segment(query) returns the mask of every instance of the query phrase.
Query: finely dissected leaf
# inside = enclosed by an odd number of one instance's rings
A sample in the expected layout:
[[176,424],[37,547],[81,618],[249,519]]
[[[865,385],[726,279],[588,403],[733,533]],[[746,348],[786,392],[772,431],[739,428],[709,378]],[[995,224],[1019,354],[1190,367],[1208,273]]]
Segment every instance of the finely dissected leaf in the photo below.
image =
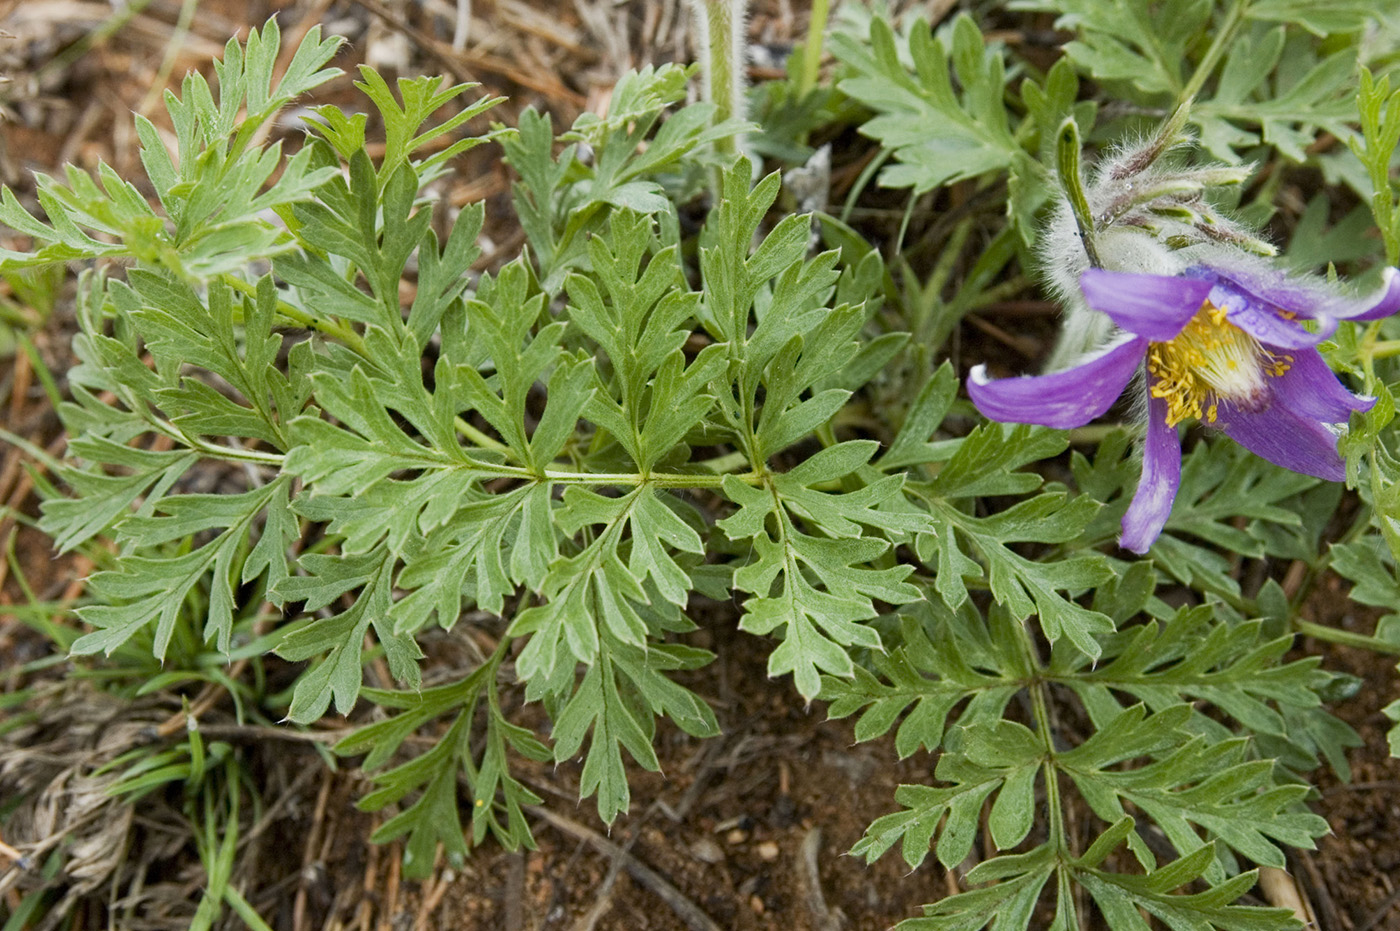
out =
[[[540,585],[543,602],[518,613],[510,633],[530,637],[515,663],[531,697],[571,697],[571,707],[592,707],[573,687],[572,674],[576,662],[616,666],[617,676],[606,680],[640,690],[642,704],[629,712],[624,704],[614,709],[624,723],[637,715],[649,735],[652,715],[666,714],[685,729],[709,733],[715,724],[705,704],[660,675],[657,671],[703,663],[707,654],[689,655],[679,667],[676,653],[657,639],[667,631],[693,628],[680,612],[694,583],[672,550],[699,554],[703,548],[699,535],[666,504],[660,491],[642,486],[614,499],[572,486],[565,492],[563,509],[556,517],[560,529],[571,536],[588,526],[591,541],[574,555],[554,561]],[[584,795],[600,787],[610,793],[599,804],[616,813],[617,786],[603,778],[617,767],[595,762]],[[608,741],[632,730],[601,722],[603,739],[596,737],[590,753],[617,754]],[[599,686],[593,681],[588,683],[590,692]]]
[[663,578],[683,604],[690,586],[684,572],[658,547],[663,564],[649,566],[636,559],[624,562],[623,544],[630,527],[633,548],[641,533],[665,534],[685,548],[694,549],[700,540],[678,518],[674,519],[685,531],[678,534],[668,519],[675,517],[656,501],[652,490],[641,486],[615,499],[572,487],[565,494],[565,510],[556,518],[570,535],[585,526],[602,526],[576,555],[554,561],[540,586],[545,603],[522,610],[512,627],[512,634],[532,636],[516,662],[523,678],[540,685],[553,679],[561,663],[571,669],[574,662],[595,663],[605,634],[623,643],[643,648],[650,630],[640,608],[651,602],[643,583],[648,572]]
[[946,897],[924,907],[924,917],[905,920],[895,927],[900,931],[978,931],[995,921],[995,928],[1017,929],[1028,927],[1043,888],[1054,872],[1055,862],[1051,845],[1045,844],[1026,854],[1002,856],[985,861],[970,871],[967,878],[974,882],[992,880],[988,885]]
[[349,180],[336,176],[321,188],[315,201],[297,204],[292,210],[298,225],[298,236],[309,249],[349,259],[368,284],[373,301],[353,296],[353,282],[330,283],[334,273],[328,263],[305,256],[285,259],[279,269],[294,285],[319,290],[327,297],[341,298],[331,305],[343,316],[392,330],[400,324],[399,283],[410,254],[423,239],[431,222],[432,210],[413,208],[420,180],[411,166],[403,163],[390,176],[381,191],[372,162],[362,149],[350,158]]
[[586,415],[618,441],[641,473],[647,473],[703,419],[714,403],[709,384],[723,366],[724,349],[719,346],[708,347],[688,364],[683,349],[691,331],[682,328],[697,312],[700,295],[685,288],[675,246],[654,252],[642,270],[643,257],[659,248],[651,218],[628,211],[613,213],[607,236],[596,236],[588,243],[591,263],[602,289],[590,277],[574,274],[566,280],[571,320],[602,349],[611,368],[606,391],[596,393]]
[[[951,453],[948,443],[931,443],[931,438],[943,421],[957,393],[957,378],[950,364],[944,363],[924,385],[912,404],[894,440],[875,463],[883,470],[906,468],[912,465],[945,461]],[[964,441],[955,441],[959,446]]]
[[[459,682],[411,693],[365,691],[374,702],[400,713],[360,729],[334,747],[341,756],[369,752],[362,766],[368,770],[381,769],[412,733],[435,719],[453,714],[452,723],[431,749],[412,760],[371,776],[377,788],[356,803],[361,810],[376,811],[401,801],[414,791],[422,792],[415,801],[379,827],[371,839],[382,843],[405,835],[405,874],[415,877],[431,875],[436,847],[440,842],[451,858],[460,859],[489,834],[511,850],[534,844],[521,806],[540,803],[539,798],[509,773],[508,751],[536,760],[547,759],[548,749],[531,733],[504,720],[495,699],[495,676],[499,667],[499,654]],[[458,774],[464,774],[472,795],[470,846],[459,819]],[[476,750],[473,717],[484,696],[488,702],[487,723]]]
[[[1113,823],[1125,815],[1121,800],[1128,800],[1160,827],[1181,854],[1190,854],[1205,843],[1196,830],[1202,829],[1254,862],[1278,866],[1285,862],[1275,843],[1311,847],[1313,838],[1327,832],[1326,822],[1299,805],[1308,790],[1304,785],[1276,783],[1276,766],[1269,760],[1246,761],[1244,740],[1221,740],[1213,744],[1201,735],[1185,740],[1180,728],[1192,715],[1188,705],[1173,705],[1146,718],[1143,705],[1130,707],[1105,724],[1082,745],[1057,756],[1057,763],[1073,780],[1096,815]],[[1130,845],[1146,867],[1156,866],[1145,842],[1134,833],[1128,835]],[[1117,763],[1144,756],[1154,756],[1154,762],[1129,770],[1109,769]],[[1212,882],[1224,881],[1225,872],[1219,865],[1207,870]]]
[[[1078,37],[1065,46],[1066,55],[1082,70],[1143,100],[1180,104],[1189,88],[1196,93],[1189,120],[1199,127],[1202,145],[1216,158],[1235,163],[1262,140],[1293,161],[1305,161],[1307,148],[1322,131],[1348,138],[1352,103],[1350,84],[1357,62],[1354,48],[1323,50],[1319,37],[1354,29],[1377,14],[1373,3],[1328,4],[1325,12],[1305,12],[1297,0],[1263,0],[1239,4],[1217,14],[1212,0],[1180,0],[1152,5],[1123,0],[1022,0],[1017,7],[1058,12],[1057,28],[1073,29]],[[1233,29],[1222,63],[1204,60],[1192,51],[1205,49],[1220,29]],[[1194,75],[1192,69],[1219,65],[1219,74]],[[1309,34],[1269,23],[1303,26]],[[1202,87],[1213,87],[1213,93],[1201,94]]]
[[348,609],[330,617],[317,619],[285,636],[276,648],[279,655],[294,662],[324,656],[297,680],[288,716],[291,720],[306,724],[324,715],[333,698],[338,712],[347,715],[357,699],[362,681],[362,643],[372,625],[394,677],[415,687],[422,681],[417,662],[423,655],[413,639],[396,631],[389,616],[391,556],[381,549],[362,556],[337,557],[314,554],[304,555],[299,563],[312,574],[285,578],[273,594],[283,601],[304,601],[308,612],[327,605],[347,591],[363,588]]
[[[1344,747],[1358,745],[1356,733],[1322,707],[1321,697],[1330,687],[1332,676],[1320,669],[1316,657],[1284,663],[1280,660],[1291,647],[1292,637],[1267,637],[1263,621],[1227,623],[1212,619],[1210,609],[1203,607],[1174,613],[1164,624],[1151,622],[1122,633],[1105,644],[1107,654],[1094,669],[1085,669],[1081,658],[1057,667],[1068,672],[1063,681],[1080,697],[1091,717],[1101,726],[1123,710],[1117,694],[1130,695],[1158,711],[1183,701],[1203,702],[1249,729],[1269,755],[1278,755],[1289,766],[1303,770],[1313,768],[1320,753],[1339,771],[1345,771]],[[1191,728],[1221,741],[1233,736],[1212,714],[1196,714]]]
[[[1353,113],[1352,82],[1357,63],[1354,50],[1342,50],[1322,57],[1312,50],[1312,37],[1299,35],[1289,38],[1283,25],[1245,34],[1232,43],[1213,96],[1193,107],[1192,120],[1201,128],[1201,142],[1214,157],[1231,162],[1240,161],[1239,153],[1262,141],[1275,147],[1286,157],[1299,163],[1307,159],[1306,149],[1322,131],[1349,136],[1346,125]],[[1242,129],[1240,124],[1259,127],[1257,131]],[[1279,65],[1287,57],[1287,67]]]
[[1184,886],[1202,876],[1214,861],[1212,850],[1207,846],[1145,876],[1119,874],[1093,869],[1075,870],[1075,880],[1087,889],[1113,927],[1133,929],[1147,927],[1139,909],[1157,917],[1169,927],[1208,931],[1286,931],[1302,927],[1289,909],[1232,905],[1256,883],[1257,873],[1253,871],[1241,874],[1199,893],[1173,893],[1174,889]]
[[[878,634],[862,622],[877,616],[874,599],[899,605],[920,597],[917,589],[903,581],[912,571],[907,565],[878,568],[869,565],[889,549],[889,541],[866,530],[870,527],[904,531],[926,529],[926,522],[917,515],[879,509],[899,495],[901,480],[892,476],[847,495],[830,495],[811,486],[850,474],[866,463],[874,451],[871,443],[851,442],[827,449],[790,472],[772,477],[769,487],[752,487],[726,476],[723,490],[740,508],[719,525],[732,540],[753,539],[754,561],[735,572],[735,585],[755,596],[745,602],[742,628],[761,635],[783,629],[783,643],[769,656],[769,675],[793,674],[800,693],[810,700],[820,689],[820,670],[848,678],[854,672],[847,646],[881,649]],[[801,529],[807,523],[831,536],[816,536]]]
[[241,404],[220,393],[198,378],[184,377],[179,388],[161,388],[155,396],[173,415],[171,421],[193,435],[228,435],[265,442],[283,450],[289,446],[276,412],[297,410],[305,401],[309,385],[293,385],[275,365],[283,338],[272,332],[277,300],[271,275],[260,279],[254,295],[236,303],[223,280],[212,282],[203,298],[182,281],[134,268],[127,277],[141,305],[132,314],[160,368],[175,371],[186,365],[198,366],[226,381],[247,403]]
[[1360,87],[1356,95],[1356,104],[1362,130],[1361,137],[1349,139],[1351,151],[1365,167],[1370,189],[1369,204],[1385,245],[1386,262],[1392,265],[1400,261],[1400,193],[1391,181],[1390,162],[1400,142],[1400,86],[1393,91],[1389,75],[1377,81],[1370,69],[1363,66],[1360,70]]
[[[177,153],[173,161],[150,121],[137,117],[142,162],[160,197],[165,216],[159,216],[136,190],[105,165],[99,168],[100,185],[76,169],[69,169],[65,185],[41,174],[39,197],[52,227],[30,218],[7,189],[0,193],[0,221],[51,245],[29,254],[0,250],[0,269],[107,256],[130,256],[187,278],[209,277],[243,268],[251,256],[268,256],[292,246],[283,233],[261,215],[310,198],[313,191],[335,173],[330,167],[312,169],[309,150],[283,160],[279,144],[261,150],[251,143],[256,130],[295,97],[341,72],[323,68],[341,44],[340,38],[321,39],[319,26],[309,30],[280,81],[273,81],[272,66],[278,55],[281,35],[274,19],[261,30],[251,30],[246,47],[230,40],[223,60],[215,63],[220,93],[217,104],[204,77],[194,73],[184,80],[181,97],[166,97],[176,133]],[[117,243],[102,242],[93,232],[117,237]]]
[[[537,476],[560,454],[573,431],[578,417],[592,398],[590,363],[567,363],[559,343],[565,330],[563,322],[551,323],[530,336],[530,328],[540,317],[544,294],[528,295],[528,274],[522,262],[509,265],[467,305],[467,315],[496,370],[490,381],[473,367],[456,366],[464,394],[476,411],[491,425],[518,460]],[[526,404],[531,389],[541,378],[547,378],[551,400],[533,433],[528,430]]]
[[[1181,484],[1174,507],[1165,529],[1151,549],[1155,563],[1180,582],[1232,599],[1240,597],[1239,583],[1230,576],[1228,563],[1222,551],[1262,557],[1277,539],[1265,527],[1270,524],[1283,531],[1301,527],[1302,521],[1292,499],[1318,485],[1318,480],[1273,465],[1230,442],[1199,443],[1183,460]],[[1074,463],[1075,478],[1098,497],[1109,497],[1136,473],[1121,462],[1127,446],[1118,443],[1102,449],[1092,471],[1081,456]],[[1092,533],[1115,534],[1128,497],[1122,496],[1104,510]]]
[[952,784],[945,788],[902,785],[895,797],[907,809],[875,820],[851,852],[872,862],[897,842],[902,844],[902,855],[911,868],[920,865],[932,846],[940,862],[949,869],[967,858],[981,821],[983,805],[995,792],[989,823],[999,850],[1016,846],[1027,834],[1032,823],[1034,784],[1045,750],[1038,738],[1023,726],[1006,721],[961,727],[935,769],[935,778]]
[[[1026,558],[1006,544],[1018,541],[1062,543],[1076,538],[1094,517],[1099,505],[1085,496],[1067,500],[1063,493],[1047,492],[989,518],[975,518],[936,498],[929,499],[937,529],[937,555],[939,574],[935,584],[946,602],[955,608],[968,596],[963,574],[981,575],[979,565],[962,553],[956,540],[966,538],[985,561],[988,584],[998,601],[1020,620],[1037,613],[1042,630],[1052,644],[1065,637],[1084,655],[1097,658],[1102,649],[1097,639],[1114,631],[1113,619],[1097,611],[1085,608],[1061,592],[1076,594],[1107,581],[1112,571],[1102,553],[1078,552],[1056,561],[1037,562]],[[929,490],[939,488],[936,480]]]
[[529,109],[521,115],[518,136],[502,138],[507,161],[521,175],[521,182],[513,186],[513,202],[538,267],[538,276],[546,293],[556,294],[571,271],[588,268],[588,236],[599,231],[614,208],[661,216],[675,213],[672,201],[664,195],[658,178],[670,169],[685,170],[684,160],[712,142],[741,133],[748,124],[738,119],[712,124],[713,103],[695,103],[672,113],[661,123],[662,111],[683,96],[685,69],[669,64],[627,73],[615,84],[607,118],[585,112],[561,139],[565,144],[556,157],[551,120]]
[[40,529],[49,534],[60,552],[65,552],[113,526],[144,494],[148,511],[199,458],[189,450],[158,451],[129,447],[98,436],[76,438],[69,447],[71,453],[94,464],[119,467],[130,470],[128,474],[112,474],[93,468],[84,470],[67,465],[58,476],[77,494],[75,498],[52,498],[44,503]]
[[[917,194],[965,179],[1008,170],[1015,193],[1007,205],[1028,241],[1033,234],[1036,210],[1043,204],[1046,194],[1039,164],[1026,152],[1013,133],[1003,99],[1006,89],[1005,66],[1001,50],[984,48],[984,37],[970,16],[960,15],[943,37],[935,38],[932,30],[920,20],[908,30],[907,48],[901,48],[891,27],[879,16],[871,18],[868,48],[841,31],[832,36],[833,51],[856,75],[839,82],[841,91],[860,101],[878,114],[861,127],[861,133],[879,140],[896,161],[880,173],[880,184],[891,187],[913,187]],[[913,63],[913,75],[900,56],[903,51]]]
[[941,636],[933,641],[912,617],[905,616],[901,628],[902,646],[886,655],[872,654],[871,662],[878,676],[858,665],[852,680],[829,676],[823,677],[821,698],[830,702],[827,711],[830,718],[841,718],[862,710],[855,726],[855,738],[860,741],[881,737],[903,716],[896,732],[895,745],[900,758],[908,757],[921,748],[933,753],[943,745],[947,717],[962,701],[973,699],[958,718],[964,724],[997,716],[1020,687],[1018,670],[1005,670],[1001,676],[988,675],[970,666],[947,625],[967,619],[944,617],[938,627]]
[[[354,85],[367,95],[379,110],[384,122],[385,148],[378,174],[382,182],[391,179],[403,165],[411,164],[417,174],[425,180],[438,176],[450,159],[487,141],[491,137],[469,136],[442,147],[423,160],[409,161],[415,152],[438,137],[451,132],[501,102],[503,98],[482,99],[460,110],[443,122],[425,126],[435,113],[464,93],[480,85],[466,84],[444,87],[445,82],[434,77],[399,78],[397,84],[403,103],[399,105],[387,83],[373,68],[360,65],[361,80]],[[318,109],[312,124],[332,141],[340,155],[348,160],[363,146],[363,123],[358,138],[344,136],[344,114],[339,108],[327,106]]]
[[630,795],[621,752],[623,748],[642,767],[655,771],[661,768],[651,744],[655,731],[654,715],[665,713],[694,736],[712,736],[720,732],[713,713],[703,701],[662,674],[668,670],[694,668],[711,658],[702,651],[669,649],[658,645],[642,649],[622,643],[604,634],[599,655],[554,720],[554,759],[561,762],[577,754],[586,738],[590,742],[579,782],[581,797],[596,794],[598,815],[609,824],[629,807]]
[[[451,517],[421,540],[421,545],[407,547],[397,585],[410,593],[392,607],[398,630],[410,633],[422,626],[430,612],[436,611],[439,625],[449,628],[457,622],[465,595],[486,611],[501,613],[505,597],[514,592],[517,584],[539,584],[557,545],[549,520],[549,487],[542,484],[517,488],[508,493],[477,497],[463,489],[453,507]],[[541,522],[532,515],[543,517],[543,526],[532,540],[530,533]],[[452,489],[434,489],[433,495],[453,495]],[[429,516],[425,508],[419,525]]]
[[1373,0],[1341,0],[1322,6],[1313,5],[1303,0],[1252,0],[1247,9],[1248,16],[1257,20],[1287,23],[1299,25],[1320,36],[1353,32],[1364,27],[1374,19],[1379,8]]
[[1039,0],[1017,3],[1019,7],[1049,10],[1059,13],[1055,26],[1075,31],[1079,37],[1065,46],[1065,51],[1076,64],[1099,80],[1128,83],[1146,95],[1178,94],[1187,81],[1184,71],[1190,60],[1188,52],[1211,21],[1212,0],[1184,0],[1154,5],[1141,4],[1130,0]]
[[[152,652],[158,659],[164,656],[187,597],[212,569],[203,635],[206,641],[216,641],[219,651],[229,652],[234,610],[234,567],[259,515],[266,509],[285,508],[289,478],[279,478],[269,485],[238,495],[169,495],[156,503],[157,516],[135,516],[122,523],[122,535],[145,548],[172,543],[218,527],[223,530],[212,541],[187,553],[173,556],[132,556],[119,560],[117,568],[98,573],[88,582],[98,601],[79,610],[79,616],[97,629],[75,640],[72,648],[75,653],[111,652],[155,619]],[[284,525],[279,518],[271,518],[270,544],[259,551],[259,561],[273,580],[285,576]]]
[[[1380,536],[1370,535],[1357,542],[1332,546],[1333,567],[1340,575],[1354,582],[1349,598],[1364,604],[1393,609],[1400,606],[1400,585],[1394,569],[1394,557]],[[1391,755],[1400,757],[1400,699],[1381,709],[1390,720],[1398,722],[1388,730],[1387,738]],[[1400,612],[1384,615],[1377,623],[1376,634],[1394,643],[1400,640]]]

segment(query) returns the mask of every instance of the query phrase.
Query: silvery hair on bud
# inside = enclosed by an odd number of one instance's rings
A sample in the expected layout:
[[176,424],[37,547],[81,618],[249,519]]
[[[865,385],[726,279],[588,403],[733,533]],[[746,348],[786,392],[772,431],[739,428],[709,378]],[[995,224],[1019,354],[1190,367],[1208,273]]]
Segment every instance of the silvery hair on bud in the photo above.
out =
[[[1205,188],[1242,181],[1250,173],[1247,167],[1184,168],[1162,163],[1161,157],[1169,151],[1191,145],[1192,138],[1180,135],[1166,144],[1156,136],[1114,149],[1095,165],[1083,188],[1095,228],[1094,241],[1102,266],[1109,271],[1172,276],[1202,262],[1238,262],[1245,252],[1240,243],[1251,243],[1257,249],[1269,249],[1250,230],[1218,214],[1204,199]],[[1047,372],[1068,368],[1109,340],[1113,327],[1108,317],[1087,307],[1082,296],[1078,279],[1091,266],[1069,200],[1062,194],[1038,239],[1037,250],[1041,274],[1054,299],[1063,307],[1061,335],[1046,367]]]

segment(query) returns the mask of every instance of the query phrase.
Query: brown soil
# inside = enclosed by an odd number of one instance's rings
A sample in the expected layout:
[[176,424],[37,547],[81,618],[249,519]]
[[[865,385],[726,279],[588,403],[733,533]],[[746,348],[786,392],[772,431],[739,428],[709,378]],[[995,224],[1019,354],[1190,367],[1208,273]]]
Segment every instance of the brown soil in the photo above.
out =
[[[446,868],[424,884],[402,878],[400,844],[370,845],[366,838],[385,819],[353,808],[367,785],[353,767],[330,770],[310,744],[237,729],[229,701],[211,692],[203,722],[224,726],[260,786],[260,809],[246,813],[238,879],[249,902],[275,928],[633,931],[707,928],[800,931],[885,928],[958,887],[958,877],[930,861],[911,873],[895,852],[870,867],[846,854],[872,819],[891,809],[896,785],[930,778],[927,756],[897,763],[891,739],[854,746],[849,721],[828,722],[820,705],[806,710],[787,680],[769,681],[764,668],[765,644],[735,630],[733,611],[721,604],[704,613],[700,636],[719,658],[687,682],[718,711],[724,735],[702,742],[664,727],[656,742],[663,773],[633,772],[631,813],[608,829],[577,793],[578,765],[526,765],[519,772],[544,803],[534,820],[538,849],[512,854],[489,842],[459,869]],[[558,126],[605,98],[613,77],[628,65],[689,57],[684,0],[632,3],[477,0],[466,59],[452,56],[449,24],[408,3],[202,0],[174,72],[206,64],[227,36],[279,10],[283,30],[294,38],[313,22],[348,22],[357,37],[338,63],[347,70],[367,56],[425,74],[452,67],[512,101],[492,117],[508,121],[526,103],[552,110]],[[0,174],[23,198],[33,193],[28,170],[55,171],[65,159],[92,168],[103,158],[126,175],[137,170],[129,110],[153,111],[145,92],[163,60],[180,3],[156,0],[125,29],[61,70],[33,78],[47,59],[95,26],[107,5],[0,1],[0,23],[23,48],[0,46],[0,67],[16,80],[0,91],[11,112],[0,138]],[[1320,771],[1314,807],[1333,827],[1315,852],[1293,854],[1290,871],[1325,931],[1400,929],[1400,761],[1387,757],[1383,708],[1400,690],[1394,659],[1309,641],[1300,648],[1365,681],[1358,695],[1335,708],[1366,742],[1351,753],[1352,783]],[[150,797],[126,832],[128,901],[117,908],[132,928],[178,928],[192,917],[203,875],[183,830],[178,798]],[[150,741],[149,727],[179,712],[179,696],[163,693],[136,709],[113,710],[79,685],[68,685],[60,712],[32,728],[28,747],[0,743],[0,767],[27,765],[34,780],[51,779],[71,759]],[[3,672],[42,656],[45,643],[4,611],[27,600],[19,578],[41,600],[72,599],[91,567],[79,558],[54,559],[43,536],[0,512],[0,549],[15,552],[15,568],[0,564],[0,689],[56,682],[51,672],[22,681]],[[8,375],[0,368],[0,424],[57,454],[63,449],[57,422],[28,366],[19,361]],[[510,220],[507,171],[482,147],[452,182],[451,200],[488,199],[489,238],[503,254],[520,244]],[[806,4],[796,0],[755,2],[750,39],[780,48],[806,29]],[[0,443],[0,501],[32,517],[37,507],[20,451]],[[1344,585],[1329,578],[1309,604],[1316,621],[1344,626],[1372,621],[1347,607]],[[61,306],[36,340],[47,365],[60,377],[67,365],[72,313]],[[78,903],[73,928],[105,927],[108,886]],[[1024,300],[993,309],[1007,315],[1043,322],[1046,305]],[[348,74],[321,92],[322,102],[354,100]],[[1003,340],[998,326],[977,318],[962,338]],[[12,866],[0,846],[0,876]],[[50,756],[23,753],[42,745]],[[17,906],[17,887],[3,893]]]

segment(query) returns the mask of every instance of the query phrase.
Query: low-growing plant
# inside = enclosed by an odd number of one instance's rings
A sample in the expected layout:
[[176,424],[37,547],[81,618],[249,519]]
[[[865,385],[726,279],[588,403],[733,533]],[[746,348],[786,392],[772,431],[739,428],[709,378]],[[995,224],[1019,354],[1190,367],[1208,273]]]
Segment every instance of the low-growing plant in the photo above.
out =
[[[737,627],[766,639],[768,672],[869,740],[892,732],[896,753],[929,760],[927,783],[905,786],[853,850],[870,861],[897,847],[907,863],[964,864],[983,828],[987,845],[960,893],[937,899],[901,929],[1079,928],[1093,910],[1112,928],[1292,928],[1288,911],[1241,903],[1257,873],[1326,832],[1305,777],[1323,760],[1344,775],[1356,734],[1326,709],[1356,683],[1291,650],[1299,633],[1400,652],[1395,614],[1369,635],[1329,629],[1301,616],[1312,582],[1328,567],[1354,581],[1357,602],[1395,607],[1400,500],[1392,387],[1399,334],[1393,319],[1353,322],[1331,304],[1268,307],[1320,320],[1299,342],[1363,392],[1340,443],[1356,501],[1338,511],[1344,486],[1273,464],[1222,437],[1189,433],[1171,496],[1115,548],[1141,472],[1131,425],[1065,429],[984,420],[965,400],[945,343],[964,316],[1026,286],[1013,268],[1071,263],[1044,273],[1074,302],[1083,271],[1194,276],[1196,248],[1271,252],[1252,224],[1267,218],[1272,181],[1245,189],[1244,158],[1278,172],[1319,159],[1373,209],[1383,239],[1309,247],[1315,261],[1397,262],[1399,92],[1358,65],[1363,33],[1381,4],[1316,5],[1277,0],[1133,4],[1054,0],[1015,6],[1055,12],[1076,38],[1047,72],[992,42],[966,14],[937,29],[847,7],[830,43],[839,61],[835,87],[815,88],[810,61],[782,91],[754,95],[795,121],[772,135],[776,151],[801,152],[819,114],[862,113],[880,184],[924,195],[958,185],[974,202],[893,268],[842,219],[775,211],[783,178],[726,153],[749,126],[730,101],[683,104],[691,70],[668,64],[621,76],[605,113],[586,113],[561,134],[537,111],[477,135],[466,132],[498,102],[428,77],[389,83],[366,67],[357,82],[384,131],[374,159],[365,115],[315,106],[296,153],[260,140],[277,112],[330,77],[337,42],[311,30],[279,79],[276,22],[227,47],[215,90],[197,74],[167,98],[174,145],[138,116],[144,181],[78,171],[37,179],[42,218],[0,193],[0,221],[34,240],[31,250],[0,252],[0,276],[43,275],[79,263],[77,358],[62,411],[70,450],[40,524],[61,551],[113,544],[78,609],[74,656],[219,654],[306,664],[281,707],[292,727],[372,703],[384,712],[335,747],[371,774],[362,809],[393,811],[373,839],[405,838],[406,875],[426,877],[440,847],[454,863],[489,838],[512,849],[533,844],[526,807],[540,800],[512,771],[517,760],[583,760],[579,788],[608,823],[629,811],[628,766],[655,770],[659,719],[701,739],[719,732],[712,708],[677,675],[713,659],[688,639],[692,598],[739,601]],[[434,193],[453,156],[485,142],[503,147],[524,247],[481,270],[482,203],[453,210]],[[248,906],[231,886],[217,824],[237,824],[238,787],[200,809],[212,885],[202,913]],[[459,679],[424,682],[422,640],[431,626],[463,632],[479,663]],[[1235,403],[1243,396],[1210,382],[1149,431]],[[1081,141],[1110,153],[1086,187],[1080,177]],[[399,689],[366,688],[363,667],[382,658]],[[548,728],[524,726],[516,698],[543,706]],[[1285,591],[1274,571],[1298,560],[1306,583]],[[1097,817],[1087,836],[1066,826],[1072,804]],[[1110,324],[1107,316],[1075,332],[1092,351]],[[703,227],[688,232],[682,209],[709,198]],[[1313,153],[1319,131],[1347,140],[1345,151]],[[972,397],[1000,417],[984,375]],[[1269,354],[1271,379],[1302,362]],[[199,473],[217,475],[220,492],[194,490]]]

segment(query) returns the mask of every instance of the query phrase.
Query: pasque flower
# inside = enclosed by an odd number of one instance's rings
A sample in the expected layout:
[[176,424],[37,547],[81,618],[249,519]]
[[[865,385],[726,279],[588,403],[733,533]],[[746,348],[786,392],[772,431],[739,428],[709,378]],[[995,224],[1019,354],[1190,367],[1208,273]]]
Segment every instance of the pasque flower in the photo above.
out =
[[1184,134],[1189,105],[1182,105],[1149,139],[1108,152],[1086,181],[1080,176],[1078,131],[1072,119],[1064,120],[1058,134],[1057,164],[1063,197],[1037,241],[1041,268],[1048,287],[1066,308],[1060,338],[1045,375],[989,380],[983,365],[970,372],[968,391],[977,408],[992,420],[1077,428],[1104,414],[1127,389],[1134,396],[1133,411],[1146,418],[1141,479],[1122,523],[1120,546],[1146,553],[1167,522],[1182,478],[1178,425],[1193,419],[1219,430],[1264,459],[1290,470],[1331,480],[1346,478],[1336,439],[1352,411],[1368,411],[1375,399],[1354,395],[1341,384],[1316,348],[1343,320],[1372,321],[1400,311],[1400,269],[1385,269],[1382,290],[1364,299],[1347,298],[1315,279],[1286,275],[1268,261],[1277,251],[1252,230],[1214,209],[1210,190],[1242,183],[1250,174],[1248,166],[1185,166],[1167,155],[1191,142]]
[[1232,268],[1194,265],[1173,276],[1088,269],[1079,278],[1086,306],[1103,314],[1117,327],[1114,337],[1071,367],[1046,375],[989,380],[982,365],[972,371],[967,388],[977,408],[990,419],[1066,428],[1081,426],[1105,413],[1135,379],[1147,414],[1141,481],[1122,523],[1120,546],[1145,553],[1165,525],[1180,483],[1181,452],[1176,425],[1193,418],[1215,427],[1261,457],[1290,470],[1336,481],[1346,477],[1332,424],[1344,423],[1353,410],[1368,410],[1375,400],[1352,394],[1341,385],[1316,348],[1343,319],[1368,322],[1400,311],[1400,273],[1387,268],[1382,292],[1365,299],[1347,299],[1308,281],[1288,278],[1256,259]]

